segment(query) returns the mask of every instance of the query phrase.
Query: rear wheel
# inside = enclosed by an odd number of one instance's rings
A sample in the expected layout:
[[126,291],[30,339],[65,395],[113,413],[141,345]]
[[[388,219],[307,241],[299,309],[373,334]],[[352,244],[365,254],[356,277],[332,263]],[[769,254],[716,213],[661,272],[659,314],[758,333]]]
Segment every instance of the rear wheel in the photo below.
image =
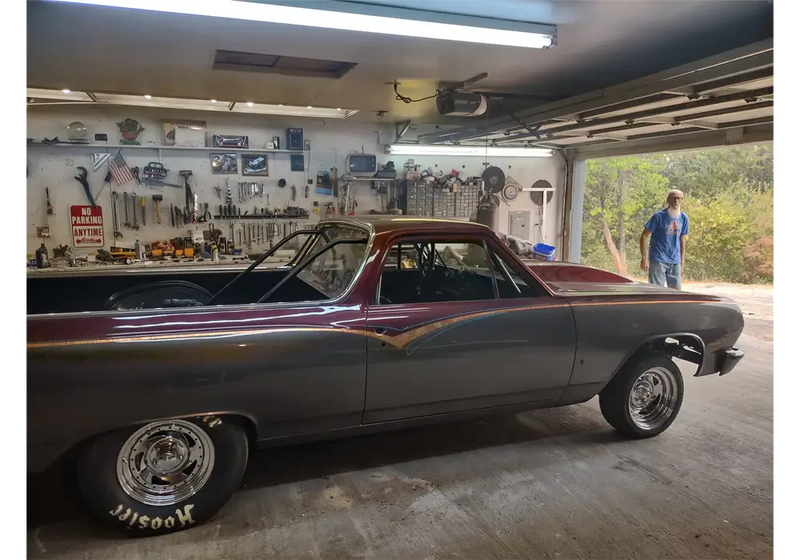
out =
[[684,388],[682,374],[676,364],[668,357],[661,355],[649,355],[633,359],[625,365],[599,395],[601,412],[606,420],[623,435],[634,438],[643,438],[656,436],[666,430],[677,417],[683,400]]
[[248,443],[244,430],[232,418],[205,418],[199,419],[175,419],[153,422],[137,428],[109,433],[94,440],[81,455],[78,462],[78,481],[82,496],[90,512],[100,519],[137,537],[178,531],[201,523],[211,517],[225,505],[239,485],[247,463]]

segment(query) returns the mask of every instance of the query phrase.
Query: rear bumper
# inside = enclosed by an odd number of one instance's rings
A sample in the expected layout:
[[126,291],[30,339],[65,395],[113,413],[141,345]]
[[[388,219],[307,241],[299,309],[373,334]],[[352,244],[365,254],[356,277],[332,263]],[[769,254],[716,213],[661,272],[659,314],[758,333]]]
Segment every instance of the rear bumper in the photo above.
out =
[[744,356],[744,351],[734,347],[730,347],[718,351],[707,357],[707,359],[704,363],[701,371],[696,374],[698,376],[703,376],[717,373],[721,376],[725,375],[731,372]]

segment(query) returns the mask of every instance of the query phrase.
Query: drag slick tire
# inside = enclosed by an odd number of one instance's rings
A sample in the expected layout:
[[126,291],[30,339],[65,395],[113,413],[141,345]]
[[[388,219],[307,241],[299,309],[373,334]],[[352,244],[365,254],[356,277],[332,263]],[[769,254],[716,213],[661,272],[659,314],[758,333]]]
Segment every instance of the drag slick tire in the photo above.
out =
[[79,489],[88,510],[99,519],[133,536],[149,536],[179,531],[200,524],[210,518],[226,504],[239,486],[246,467],[248,455],[248,442],[244,429],[231,417],[203,417],[190,419],[168,419],[102,435],[91,441],[79,456],[77,470]]
[[642,357],[635,357],[627,363],[622,368],[612,380],[599,394],[600,409],[605,419],[616,429],[625,436],[631,438],[644,438],[656,436],[666,430],[676,418],[680,410],[684,393],[684,387],[682,375],[676,364],[666,355],[650,354]]

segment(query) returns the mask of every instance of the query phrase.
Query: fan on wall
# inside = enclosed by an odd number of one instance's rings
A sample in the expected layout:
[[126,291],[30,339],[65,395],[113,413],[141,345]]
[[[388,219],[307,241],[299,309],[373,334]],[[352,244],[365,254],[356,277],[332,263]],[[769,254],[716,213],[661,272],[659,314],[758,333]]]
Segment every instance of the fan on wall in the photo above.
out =
[[[538,180],[531,185],[531,187],[523,190],[529,191],[531,199],[536,206],[543,206],[547,203],[551,203],[554,193],[554,189],[548,180]],[[544,200],[546,195],[546,203]]]

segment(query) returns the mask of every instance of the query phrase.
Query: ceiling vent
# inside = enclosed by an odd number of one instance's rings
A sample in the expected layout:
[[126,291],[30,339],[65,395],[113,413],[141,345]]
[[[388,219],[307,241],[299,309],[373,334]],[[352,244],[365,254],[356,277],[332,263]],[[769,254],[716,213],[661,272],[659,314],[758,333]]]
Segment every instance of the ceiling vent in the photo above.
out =
[[216,50],[212,70],[218,70],[267,73],[292,76],[336,79],[340,78],[357,65],[356,63],[314,59],[277,55],[221,50]]

